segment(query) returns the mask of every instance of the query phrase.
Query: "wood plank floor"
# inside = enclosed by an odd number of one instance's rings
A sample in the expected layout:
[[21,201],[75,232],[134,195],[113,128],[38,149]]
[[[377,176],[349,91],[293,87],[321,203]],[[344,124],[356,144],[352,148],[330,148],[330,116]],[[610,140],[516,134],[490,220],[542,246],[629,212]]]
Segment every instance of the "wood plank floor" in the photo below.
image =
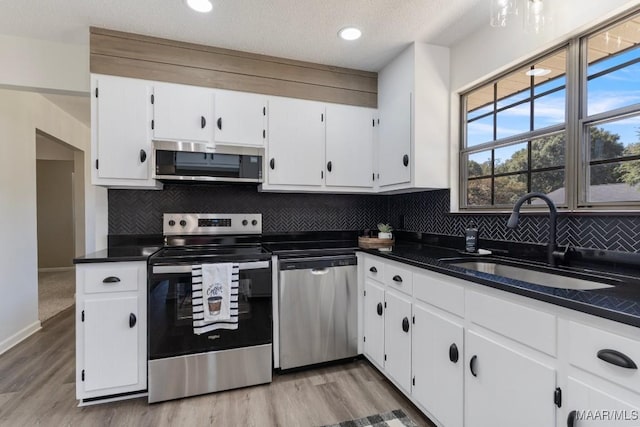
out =
[[434,426],[376,370],[368,362],[361,360],[344,364],[274,376],[271,384],[194,397],[149,405],[144,398],[78,408],[75,396],[75,340],[73,306],[44,323],[41,330],[0,357],[0,426],[206,426],[276,426],[291,427],[318,426],[353,419],[401,408],[420,426]]

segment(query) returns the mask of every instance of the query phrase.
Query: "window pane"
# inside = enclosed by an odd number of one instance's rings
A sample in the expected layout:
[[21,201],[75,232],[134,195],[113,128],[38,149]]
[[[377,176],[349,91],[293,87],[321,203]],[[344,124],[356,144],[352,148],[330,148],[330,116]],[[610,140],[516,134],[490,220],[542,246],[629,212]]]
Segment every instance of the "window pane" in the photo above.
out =
[[491,161],[491,150],[471,154],[468,156],[467,163],[468,177],[484,176],[491,175]]
[[529,88],[502,99],[497,102],[497,108],[499,109],[510,106],[520,101],[526,100],[530,98],[530,92]]
[[587,92],[588,100],[587,104],[588,110],[588,115],[592,115],[640,103],[640,64],[636,63],[627,67],[603,75],[589,81],[587,87]]
[[[558,170],[532,173],[531,180],[531,192],[540,192],[547,195],[556,204],[566,204],[565,185],[565,173],[563,168],[562,170]],[[533,199],[532,204],[545,203],[538,199]]]
[[640,183],[640,161],[634,160],[602,165],[595,165],[590,167],[590,184],[588,190],[587,200],[590,202],[617,202],[640,201],[640,188],[638,184]]
[[496,177],[495,180],[494,197],[496,205],[513,205],[518,199],[520,197],[528,192],[527,187],[527,174],[519,174],[515,175],[502,177]]
[[497,113],[497,140],[501,139],[530,131],[530,103],[528,102]]
[[467,125],[467,146],[469,147],[488,142],[493,141],[493,115],[470,122]]
[[546,127],[564,123],[565,122],[566,100],[566,90],[563,89],[535,99],[534,102],[534,129],[541,129]]
[[[482,109],[489,105],[492,109],[494,98],[494,87],[492,83],[487,85],[483,86],[466,95],[466,102],[467,114],[474,112],[479,109]],[[473,114],[473,116],[477,116],[477,114]]]
[[491,105],[486,105],[469,112],[467,115],[467,122],[471,121],[475,118],[492,112],[493,110],[493,104],[489,104]]
[[467,183],[467,206],[491,206],[491,181],[490,177],[485,179],[469,180]]
[[539,78],[536,78],[536,82],[534,88],[534,95],[538,95],[556,88],[565,87],[566,83],[566,79],[564,75],[560,76],[551,80],[547,80],[540,83],[536,83]]
[[558,166],[563,166],[565,163],[565,151],[566,141],[565,132],[543,137],[532,141],[531,153],[532,163],[532,169],[537,169]]
[[638,149],[637,147],[640,140],[639,134],[640,120],[639,116],[593,125],[588,127],[588,138],[590,149],[590,161],[599,160],[613,159],[637,154]]
[[526,171],[528,168],[528,152],[527,154],[528,147],[526,142],[495,149],[495,155],[494,153],[495,161],[494,168],[496,174],[514,172]]

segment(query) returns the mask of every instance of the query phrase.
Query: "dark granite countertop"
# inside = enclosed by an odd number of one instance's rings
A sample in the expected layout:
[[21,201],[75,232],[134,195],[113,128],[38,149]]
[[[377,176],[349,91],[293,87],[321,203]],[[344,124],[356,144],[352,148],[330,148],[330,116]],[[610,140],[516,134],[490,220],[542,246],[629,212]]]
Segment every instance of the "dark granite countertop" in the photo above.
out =
[[[640,278],[631,276],[611,276],[622,281],[617,285],[606,289],[588,290],[581,290],[561,289],[543,286],[482,272],[466,269],[440,261],[438,259],[460,257],[465,256],[455,249],[427,245],[422,243],[400,242],[387,252],[374,249],[361,249],[361,251],[472,282],[565,307],[634,326],[640,327]],[[568,272],[577,272],[577,269],[563,268]]]
[[133,246],[118,246],[88,254],[74,259],[74,264],[96,263],[109,262],[138,261],[147,261],[148,257],[160,249],[163,246]]

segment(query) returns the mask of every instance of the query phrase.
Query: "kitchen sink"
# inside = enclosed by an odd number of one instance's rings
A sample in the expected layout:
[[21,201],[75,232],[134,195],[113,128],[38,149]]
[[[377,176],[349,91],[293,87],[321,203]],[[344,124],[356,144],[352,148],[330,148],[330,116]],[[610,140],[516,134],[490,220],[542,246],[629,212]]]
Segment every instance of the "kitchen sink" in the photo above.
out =
[[535,284],[554,288],[580,290],[592,290],[609,288],[615,286],[604,282],[620,282],[619,280],[611,278],[590,277],[586,275],[573,272],[562,271],[547,267],[541,266],[530,266],[523,264],[513,262],[494,260],[472,260],[455,258],[457,259],[442,259],[441,261],[451,265],[475,271],[482,272]]

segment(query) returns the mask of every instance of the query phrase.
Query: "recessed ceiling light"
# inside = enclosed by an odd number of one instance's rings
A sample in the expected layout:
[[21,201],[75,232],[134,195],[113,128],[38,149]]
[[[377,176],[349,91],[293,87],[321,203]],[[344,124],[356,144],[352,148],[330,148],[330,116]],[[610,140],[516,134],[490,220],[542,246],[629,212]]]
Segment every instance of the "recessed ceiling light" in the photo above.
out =
[[213,6],[210,0],[185,0],[186,4],[192,9],[198,12],[204,13],[208,13],[212,10]]
[[537,76],[535,77],[544,76],[548,74],[551,73],[551,69],[539,68],[529,69],[525,74],[528,76]]
[[342,39],[350,41],[355,40],[360,38],[362,34],[360,30],[354,27],[346,27],[342,29],[341,29],[338,34]]

